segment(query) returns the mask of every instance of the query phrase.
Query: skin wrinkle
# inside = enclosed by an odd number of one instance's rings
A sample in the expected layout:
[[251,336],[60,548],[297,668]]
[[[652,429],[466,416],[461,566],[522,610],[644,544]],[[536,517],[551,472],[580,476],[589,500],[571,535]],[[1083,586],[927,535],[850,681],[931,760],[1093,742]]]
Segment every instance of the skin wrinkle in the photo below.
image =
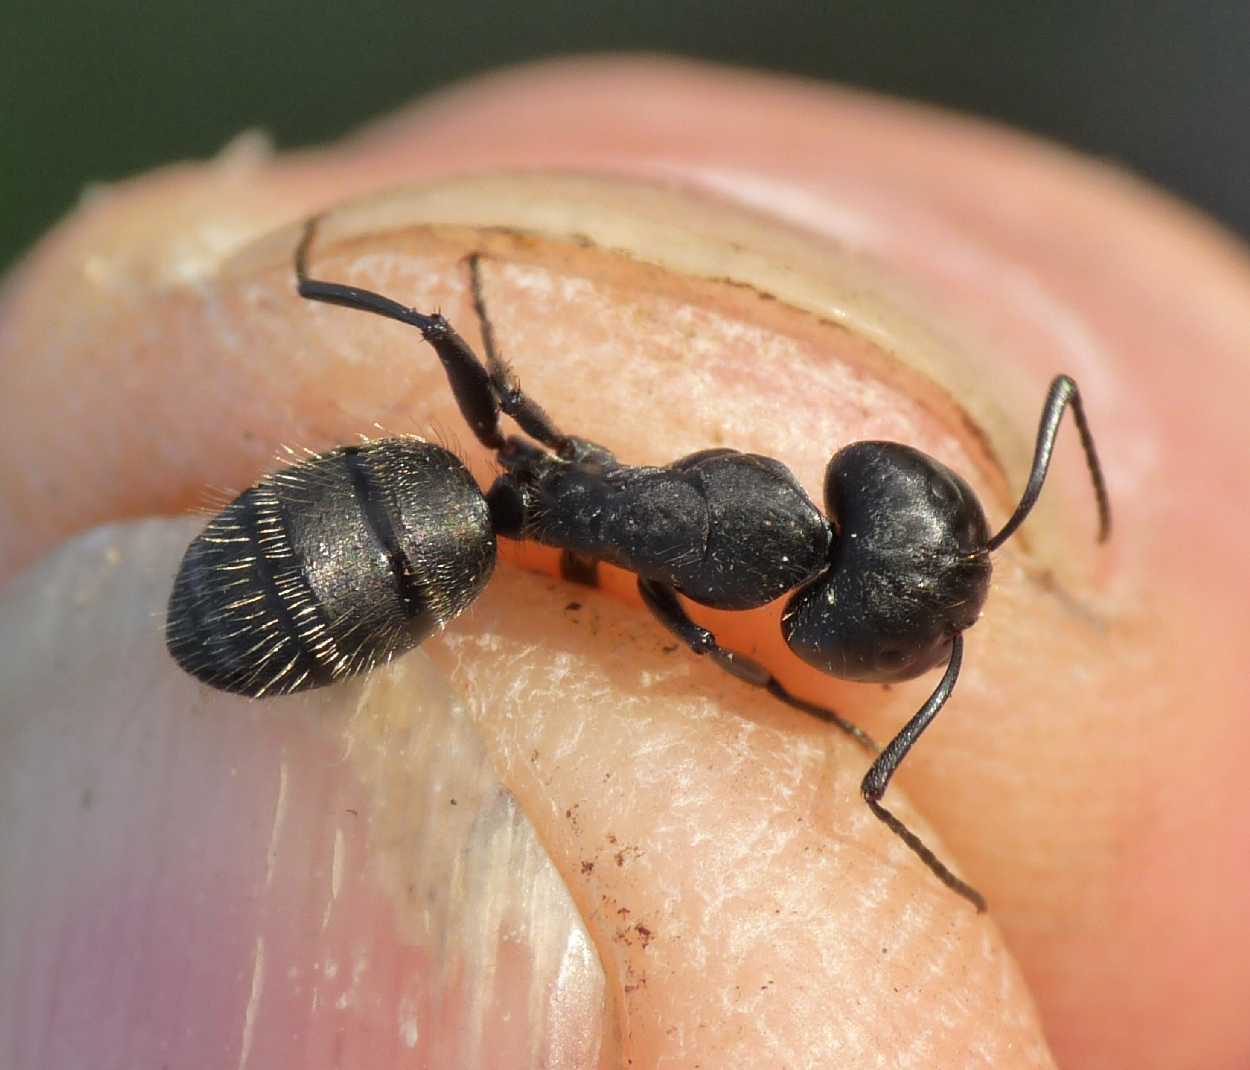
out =
[[[1072,590],[1090,591],[1111,640],[1073,631],[1064,670],[1078,684],[1051,711],[1035,636],[1053,623],[1029,579],[1032,563],[1073,551],[1069,569],[1089,563],[1082,498],[1039,518],[1029,553],[1005,553],[956,701],[927,737],[907,782],[967,858],[990,864],[1009,887],[990,896],[1041,999],[1049,1032],[1066,1063],[1233,1066],[1244,1063],[1232,994],[1245,990],[1244,926],[1218,889],[1243,886],[1247,875],[1208,831],[1245,823],[1247,806],[1235,774],[1246,752],[1246,736],[1232,712],[1245,709],[1245,686],[1231,670],[1245,661],[1243,610],[1229,601],[1246,577],[1236,546],[1245,504],[1218,504],[1217,490],[1239,485],[1226,459],[1245,432],[1229,412],[1244,387],[1246,269],[1231,245],[1150,192],[1010,135],[851,96],[751,78],[734,82],[704,69],[641,65],[633,69],[645,92],[621,92],[629,67],[608,65],[530,71],[455,95],[357,139],[350,171],[345,153],[314,183],[310,156],[285,171],[304,183],[301,195],[256,183],[235,195],[264,229],[333,189],[335,196],[454,157],[460,167],[501,166],[539,157],[550,165],[650,169],[663,157],[675,168],[678,138],[698,129],[704,170],[737,154],[739,173],[775,174],[782,160],[817,197],[852,205],[869,174],[902,205],[921,186],[941,218],[989,249],[986,262],[1026,263],[1122,363],[1107,363],[1106,397],[1092,416],[1124,521],[1107,553]],[[1029,295],[1009,290],[963,293],[924,240],[897,251],[914,290],[933,267],[942,278],[926,296],[950,318],[977,317],[979,342],[1043,375],[1055,370],[1056,345],[1013,328],[1037,318]],[[912,701],[905,687],[885,696],[866,688],[845,691],[854,713],[877,725],[897,724]],[[350,401],[321,412],[311,390],[290,411],[312,404],[308,421],[286,438],[303,443],[350,431]],[[1001,191],[1027,177],[1037,219],[1061,220],[1044,249],[1023,218],[995,234],[1015,203]],[[1024,374],[1005,370],[994,381],[1023,440],[1037,402]],[[740,93],[776,120],[725,149],[714,134],[744,104]],[[1164,387],[1167,353],[1181,353],[1204,374]],[[317,343],[277,336],[257,350],[284,359]],[[33,264],[47,269],[76,238],[62,232]],[[20,340],[10,284],[0,342]],[[614,131],[612,144],[595,145],[580,117],[596,114],[595,122]],[[1206,676],[1180,690],[1198,637]],[[864,830],[845,839],[860,851],[894,851]],[[538,132],[522,117],[564,99]],[[158,446],[163,464],[181,464],[175,435]],[[1132,730],[1114,736],[1115,710],[1132,708]],[[173,175],[163,192],[174,200],[191,175]],[[837,143],[836,172],[814,159]],[[876,895],[904,871],[876,872]],[[1065,500],[1062,481],[1042,499],[1044,508]],[[236,418],[242,426],[264,426],[245,406]],[[413,390],[397,355],[398,391]],[[1176,707],[1192,711],[1183,726],[1165,714]],[[123,192],[112,208],[132,209],[140,202]],[[331,375],[318,389],[333,398],[340,386]],[[159,276],[140,256],[138,278]],[[714,677],[698,677],[695,690],[715,689]],[[1106,659],[1084,664],[1090,649],[1106,651]],[[369,333],[344,325],[363,348]],[[654,94],[666,108],[638,108]],[[1094,405],[1090,382],[1083,369],[1077,375]],[[768,141],[795,146],[783,158]],[[206,393],[196,404],[223,412]],[[1207,516],[1200,529],[1179,520]],[[1215,619],[1231,625],[1206,635]]]

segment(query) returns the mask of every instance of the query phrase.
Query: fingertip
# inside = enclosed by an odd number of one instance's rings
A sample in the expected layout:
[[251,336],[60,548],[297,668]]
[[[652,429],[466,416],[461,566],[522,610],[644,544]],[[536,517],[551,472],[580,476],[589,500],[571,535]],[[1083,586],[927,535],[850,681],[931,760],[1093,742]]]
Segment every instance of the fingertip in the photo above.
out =
[[601,969],[567,893],[524,817],[501,785],[446,682],[421,656],[363,688],[346,686],[259,703],[203,688],[180,671],[163,649],[161,619],[174,564],[196,526],[182,521],[101,528],[72,542],[9,586],[0,602],[0,675],[7,700],[0,708],[0,790],[8,804],[0,845],[5,926],[0,934],[0,1042],[32,1066],[87,1066],[102,1050],[126,1066],[173,1062],[239,1066],[388,1064],[414,1059],[450,1066],[492,1065],[498,1051],[522,1051],[551,1067],[611,1065],[614,1051]]

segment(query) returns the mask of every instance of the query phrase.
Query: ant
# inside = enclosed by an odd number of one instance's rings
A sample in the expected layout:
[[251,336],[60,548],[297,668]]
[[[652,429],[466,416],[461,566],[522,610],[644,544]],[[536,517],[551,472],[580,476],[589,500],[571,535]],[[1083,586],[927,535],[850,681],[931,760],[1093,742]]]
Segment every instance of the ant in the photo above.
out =
[[[661,468],[624,465],[604,446],[560,431],[499,355],[483,298],[479,254],[468,257],[474,307],[482,326],[484,363],[441,314],[426,314],[374,292],[309,276],[308,260],[319,219],[306,223],[293,264],[299,297],[379,315],[415,327],[438,356],[464,419],[482,445],[493,452],[502,471],[485,495],[458,457],[443,447],[406,436],[335,448],[264,477],[212,520],[186,551],[169,600],[166,644],[182,668],[214,688],[258,698],[318,687],[370,670],[424,641],[473,603],[494,571],[498,538],[538,541],[581,561],[608,562],[637,574],[641,598],[664,627],[696,653],[800,710],[827,719],[877,753],[871,738],[836,713],[791,695],[763,665],[719,645],[714,634],[689,618],[677,595],[720,610],[750,610],[789,594],[781,625],[786,643],[802,660],[841,680],[884,683],[907,680],[945,664],[945,673],[926,702],[873,762],[862,782],[861,793],[874,814],[901,838],[945,885],[984,912],[985,898],[955,875],[881,803],[891,777],[954,690],[963,658],[963,632],[976,622],[988,592],[992,552],[1010,538],[1032,509],[1044,484],[1063,413],[1071,408],[1086,456],[1099,511],[1099,542],[1110,535],[1110,503],[1077,385],[1066,374],[1054,378],[1043,406],[1030,476],[1015,512],[992,538],[982,508],[967,482],[939,462],[910,446],[873,440],[840,449],[826,466],[823,515],[783,463],[722,447],[693,453]],[[525,434],[504,436],[500,415],[509,416]]]

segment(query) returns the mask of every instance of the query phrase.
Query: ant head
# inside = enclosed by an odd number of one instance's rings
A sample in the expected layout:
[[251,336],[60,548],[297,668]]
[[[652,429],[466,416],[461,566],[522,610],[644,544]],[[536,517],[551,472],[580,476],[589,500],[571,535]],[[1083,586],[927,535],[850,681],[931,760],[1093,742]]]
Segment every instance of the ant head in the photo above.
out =
[[976,622],[986,596],[991,570],[988,527],[982,508],[969,485],[945,466],[912,447],[888,442],[860,442],[840,450],[829,463],[825,478],[825,507],[836,534],[830,549],[830,567],[792,596],[781,621],[786,642],[802,660],[839,678],[867,682],[890,682],[910,679],[950,659],[952,638]]

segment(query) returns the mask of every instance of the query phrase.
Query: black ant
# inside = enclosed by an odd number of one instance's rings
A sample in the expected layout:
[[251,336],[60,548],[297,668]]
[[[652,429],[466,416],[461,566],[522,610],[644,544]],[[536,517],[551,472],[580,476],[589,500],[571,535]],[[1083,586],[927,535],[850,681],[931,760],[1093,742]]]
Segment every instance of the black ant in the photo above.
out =
[[[825,471],[825,516],[778,460],[725,448],[698,451],[665,467],[626,466],[595,442],[564,434],[525,392],[498,353],[484,306],[478,255],[468,260],[486,358],[484,363],[441,314],[427,315],[373,292],[308,276],[307,260],[318,222],[307,223],[294,260],[300,297],[372,313],[416,327],[441,360],[463,417],[479,441],[494,453],[503,471],[485,495],[454,453],[410,436],[336,448],[263,478],[212,520],[186,551],[168,604],[167,643],[181,667],[213,687],[258,698],[318,687],[370,670],[422,642],[472,604],[494,571],[498,537],[534,540],[583,560],[609,562],[637,574],[641,597],[661,623],[693,651],[799,709],[821,716],[876,750],[867,735],[832,712],[791,695],[762,665],[721,647],[713,634],[690,619],[677,596],[724,610],[751,610],[790,593],[781,623],[786,644],[804,661],[837,678],[867,682],[905,681],[944,664],[947,669],[929,699],[874,761],[861,785],[871,811],[903,839],[941,881],[983,911],[986,904],[880,802],[898,765],[951,695],[961,667],[964,631],[976,622],[988,592],[992,552],[1010,537],[1033,508],[1045,480],[1062,414],[1071,405],[1097,497],[1100,542],[1110,534],[1110,504],[1077,387],[1067,375],[1054,378],[1043,406],[1030,478],[1011,519],[993,537],[970,485],[942,464],[906,444],[857,442],[836,452]],[[500,414],[510,416],[528,437],[503,435]]]

